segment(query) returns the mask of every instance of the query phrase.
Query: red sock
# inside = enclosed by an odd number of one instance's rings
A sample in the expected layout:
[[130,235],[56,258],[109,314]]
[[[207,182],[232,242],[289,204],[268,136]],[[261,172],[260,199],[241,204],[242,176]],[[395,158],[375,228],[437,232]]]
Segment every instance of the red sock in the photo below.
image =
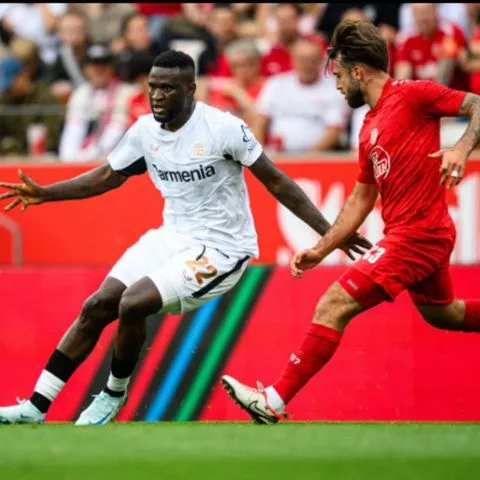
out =
[[480,332],[480,299],[470,299],[465,301],[466,308],[465,311],[464,322],[464,326],[463,330],[467,332]]
[[333,355],[341,339],[342,333],[331,328],[318,324],[312,323],[307,332],[306,336],[296,352],[291,355],[290,360],[280,377],[273,385],[274,388],[283,400],[285,404],[289,402],[308,381],[328,362]]

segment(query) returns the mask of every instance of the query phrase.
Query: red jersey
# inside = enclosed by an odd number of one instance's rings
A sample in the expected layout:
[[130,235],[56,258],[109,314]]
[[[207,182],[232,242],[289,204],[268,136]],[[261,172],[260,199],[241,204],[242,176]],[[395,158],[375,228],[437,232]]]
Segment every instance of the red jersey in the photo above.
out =
[[431,81],[394,80],[390,78],[385,85],[379,101],[367,114],[360,132],[359,151],[360,171],[358,181],[362,183],[377,183],[382,200],[382,215],[385,225],[385,233],[411,228],[415,229],[422,228],[429,230],[441,228],[453,228],[453,222],[449,216],[445,193],[445,187],[440,185],[440,160],[427,157],[440,149],[440,117],[445,116],[453,116],[457,114],[467,92],[453,90]]
[[[432,36],[427,38],[419,34],[407,37],[397,52],[396,62],[400,62],[404,61],[410,63],[412,67],[412,78],[415,80],[434,80],[438,73],[438,64],[441,58],[446,58],[457,59],[461,51],[467,47],[467,41],[462,30],[452,23],[442,22]],[[456,67],[451,84],[451,88],[464,89],[468,89],[468,75]]]
[[[470,91],[476,94],[480,94],[480,70],[475,70],[477,71],[472,72],[470,76]],[[474,32],[472,36],[471,41],[476,43],[480,42],[480,28],[478,27],[477,27]]]
[[143,92],[139,92],[131,97],[128,102],[129,125],[133,125],[138,119],[142,115],[151,114],[151,109],[148,98]]

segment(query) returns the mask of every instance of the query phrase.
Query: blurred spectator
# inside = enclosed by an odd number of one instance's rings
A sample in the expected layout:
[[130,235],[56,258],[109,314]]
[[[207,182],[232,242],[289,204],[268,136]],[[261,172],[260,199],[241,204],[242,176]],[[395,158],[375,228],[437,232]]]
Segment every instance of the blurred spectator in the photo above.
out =
[[291,48],[299,38],[306,38],[312,41],[316,41],[321,49],[324,50],[326,46],[324,39],[317,35],[302,35],[299,30],[299,20],[301,12],[300,7],[296,4],[285,3],[287,4],[278,4],[276,8],[275,15],[278,27],[278,41],[262,59],[261,73],[265,76],[269,76],[284,72],[292,71],[292,61]]
[[124,19],[136,11],[136,8],[130,3],[75,3],[73,8],[85,15],[87,19],[89,35],[93,43],[103,43],[110,44],[116,37],[120,36],[121,26]]
[[464,51],[462,58],[462,66],[463,70],[470,74],[470,80],[469,91],[470,91],[476,94],[480,94],[480,10],[477,10],[475,20],[472,37],[468,45],[468,49]]
[[148,17],[150,36],[154,41],[158,41],[161,35],[164,26],[170,17],[182,14],[182,3],[136,3],[137,10]]
[[18,36],[30,39],[37,44],[40,50],[40,56],[43,62],[47,64],[51,64],[55,61],[57,54],[57,43],[55,33],[57,17],[63,15],[67,10],[69,4],[63,3],[30,4],[24,3],[17,4],[0,4],[1,26],[6,36]]
[[29,151],[28,138],[33,129],[40,130],[40,135],[43,136],[41,148],[37,153],[52,152],[56,151],[60,135],[62,120],[62,108],[50,93],[48,87],[40,83],[33,83],[31,77],[31,70],[23,66],[21,61],[14,57],[8,57],[0,61],[0,114],[1,118],[0,125],[0,153],[5,154],[16,154],[27,155]]
[[458,63],[462,52],[467,46],[467,41],[461,29],[452,23],[438,20],[437,4],[413,4],[411,7],[418,33],[406,37],[399,48],[397,62],[395,69],[395,77],[401,79],[429,79],[462,90],[468,89],[468,76],[459,69]]
[[48,80],[46,76],[47,70],[45,65],[41,60],[38,47],[32,40],[20,37],[15,37],[10,42],[7,49],[10,51],[11,55],[19,59],[22,63],[24,68],[33,82],[43,81],[47,82]]
[[120,82],[114,78],[113,56],[107,46],[103,44],[92,44],[87,49],[84,73],[88,81],[77,88],[70,97],[67,107],[66,123],[61,138],[59,155],[62,161],[89,161],[101,158],[109,153],[124,133],[128,126],[127,104],[135,89],[131,86]]
[[128,81],[129,75],[129,71],[132,55],[136,52],[147,52],[153,57],[160,53],[160,49],[159,45],[154,43],[150,35],[147,16],[141,13],[133,13],[125,18],[122,24],[121,35],[114,43],[113,53],[116,55],[116,69],[117,73],[122,80]]
[[134,83],[137,90],[128,101],[128,109],[129,125],[131,125],[137,121],[140,116],[151,113],[151,109],[148,92],[148,76],[154,59],[148,51],[139,51],[132,54],[128,68],[130,75],[128,80]]
[[86,80],[82,72],[85,61],[88,42],[87,22],[85,17],[78,12],[69,12],[60,18],[58,24],[58,36],[60,41],[59,54],[55,63],[48,71],[48,80],[51,84],[52,93],[64,102],[67,100],[73,89],[77,87]]
[[[469,18],[469,13],[467,4],[463,3],[439,3],[437,5],[437,14],[440,21],[447,21],[456,24],[462,31],[466,37],[469,37],[471,32]],[[403,3],[399,12],[399,28],[401,36],[410,36],[418,32],[412,8],[415,3]]]
[[261,56],[254,42],[250,40],[245,39],[234,42],[227,47],[225,51],[229,67],[233,74],[233,78],[211,78],[208,80],[209,92],[207,102],[213,106],[232,113],[241,118],[248,124],[252,126],[255,118],[255,102],[264,84],[265,80],[260,74],[260,62]]
[[253,130],[259,141],[279,151],[291,153],[314,152],[335,149],[345,129],[349,109],[342,96],[336,89],[333,77],[325,77],[321,72],[323,53],[315,42],[299,39],[292,48],[294,71],[276,75],[268,79],[259,96],[257,107],[259,114]]

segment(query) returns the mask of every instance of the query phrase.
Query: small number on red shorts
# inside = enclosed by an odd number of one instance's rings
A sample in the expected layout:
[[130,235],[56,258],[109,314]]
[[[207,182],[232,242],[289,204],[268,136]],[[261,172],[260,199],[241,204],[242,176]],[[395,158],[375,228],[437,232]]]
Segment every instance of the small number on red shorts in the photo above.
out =
[[369,251],[367,251],[363,257],[366,260],[370,263],[374,263],[385,253],[386,249],[382,247],[377,246],[373,246]]

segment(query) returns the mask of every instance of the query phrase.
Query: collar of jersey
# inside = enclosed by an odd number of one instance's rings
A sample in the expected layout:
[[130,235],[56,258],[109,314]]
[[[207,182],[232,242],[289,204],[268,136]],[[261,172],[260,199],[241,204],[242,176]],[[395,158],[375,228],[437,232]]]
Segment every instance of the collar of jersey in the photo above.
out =
[[177,137],[185,132],[189,127],[195,123],[199,117],[200,113],[204,106],[202,102],[196,101],[194,110],[192,114],[186,123],[179,129],[174,132],[171,132],[161,128],[159,125],[158,131],[163,137],[173,138]]

